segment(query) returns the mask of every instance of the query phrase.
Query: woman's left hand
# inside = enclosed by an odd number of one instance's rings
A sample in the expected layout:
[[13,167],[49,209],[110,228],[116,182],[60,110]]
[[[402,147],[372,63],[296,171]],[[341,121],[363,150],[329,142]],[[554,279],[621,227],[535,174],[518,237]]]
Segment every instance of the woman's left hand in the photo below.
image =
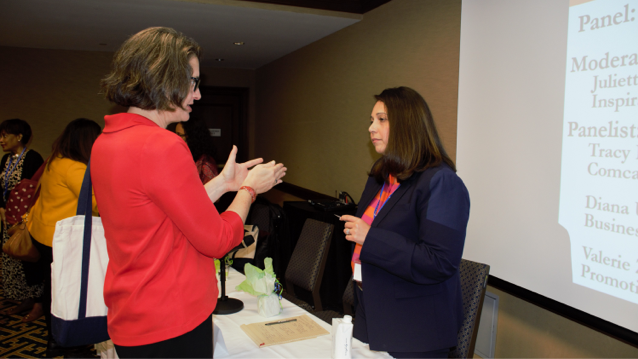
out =
[[348,215],[342,215],[340,218],[341,221],[345,221],[345,227],[344,232],[347,240],[363,245],[364,242],[370,227],[367,223],[360,218],[354,216]]

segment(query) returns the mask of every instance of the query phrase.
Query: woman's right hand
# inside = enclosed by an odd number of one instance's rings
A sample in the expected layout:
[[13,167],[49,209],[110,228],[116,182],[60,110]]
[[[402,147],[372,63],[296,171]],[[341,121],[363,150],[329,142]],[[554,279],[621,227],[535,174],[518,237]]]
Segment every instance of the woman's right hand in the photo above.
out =
[[260,194],[266,192],[276,185],[282,182],[281,178],[285,176],[287,168],[281,163],[276,164],[275,160],[267,163],[258,165],[249,171],[245,181],[241,184],[244,186],[248,186],[254,189],[257,194]]
[[233,147],[226,163],[220,175],[208,182],[206,187],[213,186],[217,189],[217,181],[223,181],[222,185],[225,189],[222,194],[228,191],[238,191],[241,185],[246,179],[250,168],[263,162],[261,158],[251,160],[240,164],[236,162],[237,147],[234,144]]

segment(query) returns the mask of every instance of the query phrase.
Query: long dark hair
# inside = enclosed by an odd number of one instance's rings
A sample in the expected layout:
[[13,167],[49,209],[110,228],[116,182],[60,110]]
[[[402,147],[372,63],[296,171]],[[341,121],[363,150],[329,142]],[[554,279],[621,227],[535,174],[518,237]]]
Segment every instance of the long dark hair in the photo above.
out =
[[91,120],[83,118],[79,118],[70,122],[65,128],[63,132],[55,141],[52,147],[51,159],[59,157],[67,158],[87,164],[90,158],[93,144],[102,131],[100,126],[95,122]]
[[181,123],[187,136],[186,141],[189,148],[193,156],[194,161],[198,161],[201,156],[205,154],[215,159],[216,153],[216,149],[214,145],[213,139],[204,120],[202,120],[196,117],[193,117],[188,121]]
[[421,95],[411,88],[405,87],[385,89],[381,94],[373,96],[378,100],[384,103],[389,121],[389,136],[385,154],[374,163],[369,175],[375,178],[380,183],[385,182],[390,174],[396,177],[399,182],[406,180],[415,172],[420,172],[430,167],[438,166],[443,162],[450,166],[452,170],[456,171],[455,165],[446,152],[441,142],[428,105]]

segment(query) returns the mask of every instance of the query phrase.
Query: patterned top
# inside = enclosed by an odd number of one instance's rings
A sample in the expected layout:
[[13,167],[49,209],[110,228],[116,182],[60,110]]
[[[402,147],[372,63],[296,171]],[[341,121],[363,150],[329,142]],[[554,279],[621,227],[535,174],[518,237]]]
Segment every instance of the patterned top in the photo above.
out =
[[205,154],[203,154],[195,163],[197,168],[200,179],[204,185],[219,174],[215,160],[211,157]]

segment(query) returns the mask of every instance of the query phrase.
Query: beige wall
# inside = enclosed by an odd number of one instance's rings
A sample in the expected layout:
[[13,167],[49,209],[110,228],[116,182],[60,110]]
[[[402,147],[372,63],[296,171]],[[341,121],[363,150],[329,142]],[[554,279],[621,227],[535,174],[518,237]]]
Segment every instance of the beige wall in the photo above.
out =
[[368,130],[370,113],[375,101],[373,97],[387,87],[409,86],[421,93],[430,106],[448,152],[454,159],[456,143],[456,114],[460,28],[460,1],[399,0],[391,2],[365,14],[362,21],[258,69],[257,74],[257,114],[255,146],[257,155],[283,162],[289,168],[285,181],[318,192],[334,196],[336,190],[347,191],[358,201],[366,180],[366,173],[377,156],[370,143]]
[[31,147],[37,151],[45,158],[50,154],[53,141],[60,135],[66,124],[76,118],[83,117],[94,120],[103,126],[103,117],[114,108],[99,93],[99,81],[108,71],[112,57],[112,53],[29,49],[10,47],[0,47],[0,73],[2,77],[0,84],[0,121],[12,118],[21,118],[31,125],[34,135]]
[[[34,137],[31,147],[46,157],[50,154],[53,141],[59,136],[67,123],[76,118],[83,117],[95,120],[103,127],[104,123],[103,119],[104,115],[124,110],[109,103],[100,94],[100,80],[109,72],[113,53],[33,49],[10,47],[0,47],[0,71],[2,75],[0,83],[0,121],[12,118],[20,118],[27,121],[32,127]],[[211,68],[201,68],[204,86],[246,87],[250,89],[249,128],[249,143],[253,138],[255,91],[255,71]]]
[[[461,1],[395,0],[366,14],[362,21],[267,65],[257,70],[256,155],[283,161],[290,170],[285,179],[289,183],[334,196],[334,190],[345,190],[359,200],[369,167],[376,158],[367,133],[370,112],[374,103],[372,96],[387,87],[410,86],[420,92],[429,103],[448,152],[455,159],[456,147],[456,122]],[[638,357],[638,349],[493,288],[489,289],[500,297],[496,347],[496,357]]]

